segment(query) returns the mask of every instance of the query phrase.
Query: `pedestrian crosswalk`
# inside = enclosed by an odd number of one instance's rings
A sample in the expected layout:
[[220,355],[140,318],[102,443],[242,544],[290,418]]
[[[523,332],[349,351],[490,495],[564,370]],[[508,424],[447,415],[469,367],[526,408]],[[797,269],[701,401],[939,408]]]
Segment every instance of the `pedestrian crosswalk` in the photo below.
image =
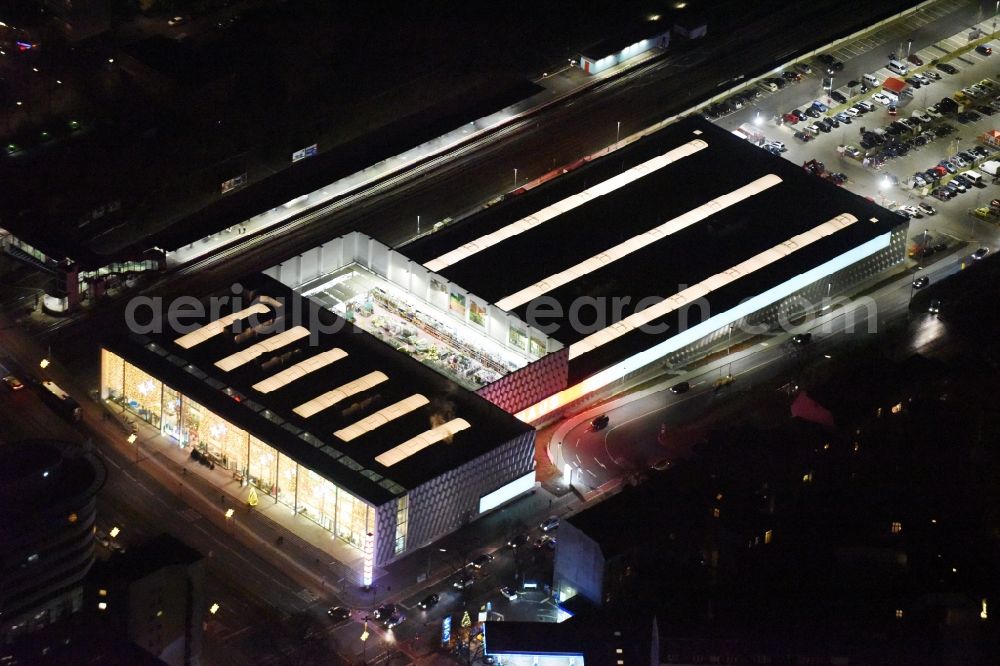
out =
[[307,603],[312,603],[318,600],[320,598],[310,590],[306,588],[303,588],[294,594]]

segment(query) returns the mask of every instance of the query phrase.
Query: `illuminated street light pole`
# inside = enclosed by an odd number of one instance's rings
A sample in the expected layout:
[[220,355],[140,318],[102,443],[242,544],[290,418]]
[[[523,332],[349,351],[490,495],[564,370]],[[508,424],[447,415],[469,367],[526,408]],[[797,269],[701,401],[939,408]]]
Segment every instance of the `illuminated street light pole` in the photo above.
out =
[[620,141],[620,131],[621,121],[617,121],[616,138],[615,146],[617,150],[617,148]]
[[518,169],[514,167],[513,172],[514,174],[513,181],[514,188],[516,191],[517,187],[517,177]]

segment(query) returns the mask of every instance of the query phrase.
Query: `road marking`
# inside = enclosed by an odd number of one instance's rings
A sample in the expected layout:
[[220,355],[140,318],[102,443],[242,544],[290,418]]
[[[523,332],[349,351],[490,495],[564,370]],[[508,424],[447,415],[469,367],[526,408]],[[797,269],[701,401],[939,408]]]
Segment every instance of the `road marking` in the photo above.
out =
[[295,595],[305,602],[310,603],[317,601],[320,598],[307,588],[303,588],[296,592],[295,591]]
[[187,508],[179,513],[189,522],[193,522],[198,520],[204,517],[198,511],[192,508]]
[[602,468],[606,470],[608,468],[602,462],[595,457],[594,456],[594,461]]

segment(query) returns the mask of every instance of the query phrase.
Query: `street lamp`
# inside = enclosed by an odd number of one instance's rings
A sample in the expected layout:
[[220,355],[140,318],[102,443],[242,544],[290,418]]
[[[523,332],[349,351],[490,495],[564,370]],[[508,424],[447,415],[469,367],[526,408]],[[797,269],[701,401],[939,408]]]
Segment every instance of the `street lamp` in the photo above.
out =
[[620,139],[620,128],[621,122],[617,120],[616,139],[615,145],[616,149],[617,149]]
[[40,362],[39,364],[40,368],[44,369],[47,368],[50,363],[50,362],[47,358],[43,358]]
[[884,176],[879,182],[879,186],[880,194],[882,201],[882,206],[885,206],[885,191],[890,185],[890,181],[888,176]]
[[368,624],[369,617],[365,615],[364,622],[364,628],[362,633],[360,636],[360,640],[362,641],[363,651],[363,663],[367,663],[366,652],[366,642],[369,637]]
[[514,167],[513,171],[514,175],[513,181],[514,179],[514,189],[518,188],[517,187],[517,177],[518,169]]
[[755,125],[760,126],[762,123],[762,117],[759,108],[755,110],[754,120],[753,121]]

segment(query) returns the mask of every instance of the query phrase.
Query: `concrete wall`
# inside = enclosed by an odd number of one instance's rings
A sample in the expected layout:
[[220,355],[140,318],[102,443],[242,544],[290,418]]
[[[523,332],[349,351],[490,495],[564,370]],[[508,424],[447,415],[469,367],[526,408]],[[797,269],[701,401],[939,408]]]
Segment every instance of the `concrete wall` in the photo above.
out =
[[406,547],[399,555],[393,553],[393,542],[395,531],[395,500],[379,508],[377,515],[376,565],[380,566],[427,545],[477,518],[480,498],[515,479],[531,472],[534,466],[534,449],[535,431],[530,431],[408,492],[409,500]]
[[603,600],[603,581],[606,562],[598,544],[568,521],[564,520],[560,523],[554,564],[553,587],[558,601],[563,601],[576,595],[581,595],[596,605],[601,605]]

